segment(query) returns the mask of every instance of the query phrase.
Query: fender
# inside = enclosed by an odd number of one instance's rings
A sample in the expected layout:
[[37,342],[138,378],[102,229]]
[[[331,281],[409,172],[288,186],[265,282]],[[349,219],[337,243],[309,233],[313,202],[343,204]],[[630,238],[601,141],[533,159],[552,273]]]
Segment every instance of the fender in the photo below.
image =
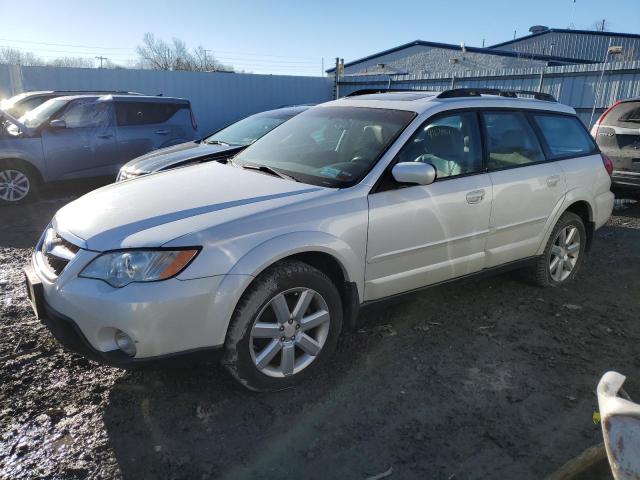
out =
[[[298,253],[315,252],[327,253],[336,259],[342,268],[346,281],[357,283],[359,303],[363,302],[363,260],[359,260],[357,255],[343,240],[325,233],[314,231],[301,231],[286,234],[273,238],[258,245],[242,257],[225,276],[216,290],[210,310],[213,321],[224,323],[224,327],[221,331],[226,332],[236,306],[242,295],[254,279],[263,271],[271,265],[282,259]],[[215,340],[215,344],[223,344],[225,340],[224,336]]]
[[362,297],[364,277],[364,258],[359,256],[344,240],[323,232],[313,231],[300,231],[281,235],[268,240],[256,246],[242,257],[229,271],[227,275],[249,275],[255,277],[272,264],[286,257],[300,253],[315,252],[320,252],[328,254],[335,258],[341,267],[346,281],[355,282],[358,288],[361,303]]
[[570,205],[580,201],[585,201],[588,205],[589,217],[589,221],[593,222],[594,217],[593,206],[593,193],[588,189],[584,187],[577,187],[568,191],[558,202],[550,214],[544,227],[544,234],[536,254],[541,256],[546,246],[553,229],[560,217]]

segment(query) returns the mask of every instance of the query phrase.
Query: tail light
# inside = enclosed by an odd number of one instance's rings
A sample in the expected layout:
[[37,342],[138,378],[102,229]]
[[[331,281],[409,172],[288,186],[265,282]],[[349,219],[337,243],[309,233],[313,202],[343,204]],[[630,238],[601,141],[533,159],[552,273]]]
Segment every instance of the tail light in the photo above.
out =
[[604,120],[607,115],[622,101],[619,100],[615,102],[606,110],[603,113],[597,120],[593,126],[591,130],[591,135],[594,139],[596,138],[598,129],[600,125]]
[[612,162],[607,155],[601,153],[601,156],[603,164],[609,176],[611,176],[613,172],[613,164]]
[[190,109],[190,113],[191,123],[194,130],[197,130],[197,124],[195,116],[193,112],[194,111]]

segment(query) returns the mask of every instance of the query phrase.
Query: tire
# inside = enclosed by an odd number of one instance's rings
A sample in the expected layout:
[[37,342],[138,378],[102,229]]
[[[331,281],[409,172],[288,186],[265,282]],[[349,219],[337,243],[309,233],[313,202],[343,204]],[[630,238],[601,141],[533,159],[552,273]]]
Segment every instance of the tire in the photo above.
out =
[[[223,363],[233,376],[248,389],[256,391],[275,391],[289,388],[303,381],[320,368],[334,352],[342,328],[343,316],[341,297],[336,287],[326,274],[303,262],[284,260],[267,269],[255,279],[242,296],[234,312],[227,335]],[[298,314],[297,309],[305,311]]]
[[[563,285],[574,278],[579,270],[584,258],[587,239],[586,229],[583,220],[573,212],[564,212],[553,229],[543,253],[536,263],[532,271],[534,283],[542,287]],[[565,238],[571,237],[568,243],[573,247],[574,251],[561,246],[563,241],[561,237],[564,231]],[[551,262],[555,262],[557,257],[556,267],[553,272]],[[579,242],[577,249],[574,245]],[[562,267],[562,272],[558,271]]]
[[9,160],[0,160],[0,204],[5,205],[25,203],[35,199],[38,195],[40,184],[39,178],[33,168],[21,161]]

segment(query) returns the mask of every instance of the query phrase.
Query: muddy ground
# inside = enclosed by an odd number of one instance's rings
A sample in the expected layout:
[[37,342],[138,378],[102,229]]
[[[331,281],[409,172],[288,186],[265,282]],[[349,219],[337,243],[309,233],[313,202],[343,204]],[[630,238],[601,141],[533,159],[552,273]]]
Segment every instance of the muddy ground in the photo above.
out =
[[53,192],[43,201],[24,206],[0,207],[0,478],[190,478],[363,478],[393,469],[390,478],[477,479],[483,478],[540,479],[602,438],[599,427],[592,422],[595,383],[606,370],[614,369],[628,375],[627,391],[640,400],[640,204],[617,210],[606,228],[600,230],[578,280],[565,288],[541,289],[524,284],[511,274],[435,288],[408,298],[403,302],[363,314],[361,331],[345,337],[328,369],[302,388],[274,394],[253,394],[238,386],[217,363],[172,364],[129,372],[99,365],[63,350],[34,318],[28,306],[21,271],[40,232],[56,210],[78,193]]

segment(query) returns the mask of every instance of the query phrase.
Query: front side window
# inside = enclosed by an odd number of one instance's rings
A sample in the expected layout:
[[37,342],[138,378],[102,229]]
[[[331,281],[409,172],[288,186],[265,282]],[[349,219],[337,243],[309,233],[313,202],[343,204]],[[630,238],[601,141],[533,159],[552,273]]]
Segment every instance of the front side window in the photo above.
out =
[[71,103],[67,108],[58,118],[65,121],[66,127],[70,129],[79,128],[92,128],[105,127],[109,126],[111,122],[110,109],[110,104],[107,102],[100,102],[79,100]]
[[482,157],[480,137],[476,114],[471,112],[445,116],[429,121],[418,129],[404,146],[397,156],[397,162],[420,162],[433,164],[437,172],[436,179],[478,172],[482,169]]
[[316,107],[301,113],[264,136],[235,157],[232,161],[239,166],[247,165],[267,166],[303,182],[324,186],[343,188],[357,183],[379,159],[386,149],[415,116],[415,112],[374,108],[354,107]]
[[533,117],[541,132],[548,146],[550,152],[553,157],[573,156],[590,154],[595,148],[593,141],[579,121],[576,117],[559,115],[534,114]]
[[256,114],[236,122],[206,138],[205,143],[215,143],[219,142],[231,145],[239,145],[244,146],[249,145],[292,117],[291,113],[286,115],[274,113],[269,114]]
[[496,169],[520,166],[545,160],[544,154],[536,136],[525,115],[520,112],[483,112],[487,149],[489,154],[488,165],[489,169]]

